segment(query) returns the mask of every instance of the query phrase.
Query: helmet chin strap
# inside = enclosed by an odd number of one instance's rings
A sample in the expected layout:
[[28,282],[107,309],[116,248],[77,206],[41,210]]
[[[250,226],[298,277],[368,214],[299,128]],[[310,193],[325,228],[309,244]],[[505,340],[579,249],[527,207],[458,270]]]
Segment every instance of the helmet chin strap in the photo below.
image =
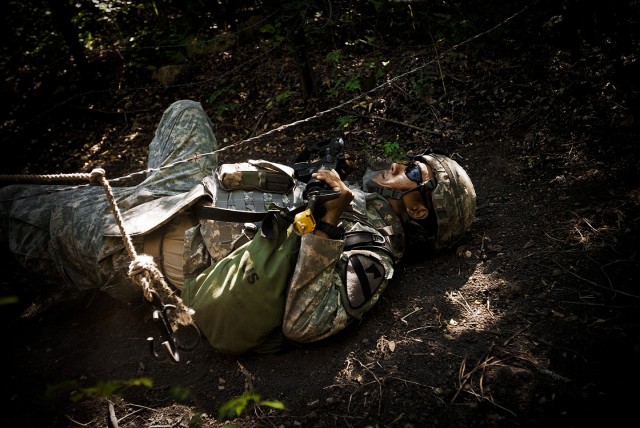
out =
[[420,191],[424,195],[425,191],[433,189],[437,186],[437,182],[434,178],[422,183],[414,188],[404,191],[400,191],[386,187],[380,185],[371,179],[365,185],[369,192],[376,193],[385,198],[397,200],[401,208],[400,215],[403,222],[406,222],[413,219],[408,215],[408,211],[402,199],[405,194],[416,191]]
[[[408,192],[404,192],[396,190],[381,186],[373,180],[369,180],[366,184],[366,187],[369,192],[376,193],[385,198],[390,199],[395,199],[401,201],[402,196]],[[409,191],[415,190],[414,188]]]
[[366,183],[366,187],[369,192],[376,193],[388,199],[395,199],[402,203],[402,196],[411,192],[420,191],[424,194],[428,190],[434,189],[437,185],[437,181],[433,178],[429,180],[422,183],[414,188],[404,191],[400,191],[379,185],[379,184],[372,180],[370,180]]
[[377,183],[370,179],[366,184],[368,191],[379,194],[381,196],[387,199],[393,199],[397,200],[400,207],[400,217],[403,222],[407,222],[410,218],[408,211],[402,199],[405,194],[421,189],[421,186],[418,186],[412,189],[405,191],[400,191],[381,186]]

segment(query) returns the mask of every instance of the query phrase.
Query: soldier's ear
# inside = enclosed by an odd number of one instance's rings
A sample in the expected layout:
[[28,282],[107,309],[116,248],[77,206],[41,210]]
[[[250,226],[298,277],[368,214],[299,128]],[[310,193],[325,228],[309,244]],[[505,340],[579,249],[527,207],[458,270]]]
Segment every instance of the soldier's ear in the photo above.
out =
[[417,220],[421,220],[427,217],[429,213],[429,210],[425,204],[420,192],[410,192],[402,196],[402,201],[404,205],[406,211],[410,218]]

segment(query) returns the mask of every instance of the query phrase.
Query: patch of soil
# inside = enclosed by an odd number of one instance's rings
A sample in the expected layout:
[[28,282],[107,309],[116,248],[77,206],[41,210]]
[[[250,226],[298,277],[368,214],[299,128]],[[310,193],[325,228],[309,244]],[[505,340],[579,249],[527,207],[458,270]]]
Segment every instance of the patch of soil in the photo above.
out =
[[[409,151],[427,146],[447,151],[467,169],[478,193],[477,220],[458,247],[433,259],[401,266],[382,300],[360,321],[329,340],[276,354],[232,356],[218,354],[204,341],[194,352],[182,352],[180,364],[155,361],[148,352],[146,337],[156,334],[148,303],[126,305],[100,292],[73,290],[20,270],[3,246],[1,296],[18,296],[17,303],[0,305],[0,332],[5,341],[1,372],[2,426],[42,427],[113,426],[112,417],[120,427],[224,426],[215,420],[219,407],[248,390],[285,404],[285,411],[254,405],[232,422],[238,427],[352,427],[496,427],[583,426],[601,422],[614,426],[634,417],[634,389],[640,379],[635,366],[640,355],[638,252],[640,208],[638,99],[637,48],[593,38],[580,50],[566,44],[566,29],[546,26],[556,13],[543,2],[483,38],[454,49],[434,63],[432,46],[394,46],[385,72],[388,79],[427,64],[424,70],[376,90],[338,110],[314,116],[358,95],[345,92],[342,99],[303,99],[293,61],[281,50],[255,62],[255,45],[239,44],[231,52],[210,52],[166,88],[152,88],[139,76],[121,76],[121,93],[91,92],[91,106],[78,102],[59,105],[48,113],[3,123],[3,140],[17,148],[16,163],[6,155],[1,165],[6,173],[87,172],[100,165],[113,178],[144,169],[147,146],[164,109],[177,98],[199,99],[214,121],[225,161],[264,158],[287,163],[306,143],[344,134],[347,148],[361,160],[393,140]],[[333,76],[320,49],[310,51],[319,76]],[[215,89],[231,86],[242,89],[218,103],[209,102]],[[308,117],[304,122],[243,145],[241,141]],[[350,51],[353,70],[370,55],[368,48]],[[151,377],[153,386],[125,386],[121,381]],[[629,5],[632,15],[617,19],[638,23],[638,5]],[[347,127],[337,128],[337,121],[348,114],[357,119]],[[287,89],[293,97],[278,104],[273,100]],[[611,46],[624,50],[623,59]],[[116,394],[104,394],[115,384]],[[118,183],[135,183],[136,176]]]

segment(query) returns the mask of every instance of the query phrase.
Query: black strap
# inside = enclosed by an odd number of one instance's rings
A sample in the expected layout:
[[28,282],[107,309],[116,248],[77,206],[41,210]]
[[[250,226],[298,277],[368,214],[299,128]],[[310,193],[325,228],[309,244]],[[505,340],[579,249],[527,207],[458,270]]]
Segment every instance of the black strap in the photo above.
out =
[[345,234],[344,243],[345,249],[350,249],[366,245],[387,246],[386,241],[383,236],[378,235],[371,232],[363,231],[352,231]]
[[365,231],[354,231],[345,233],[344,244],[344,249],[349,250],[363,248],[368,248],[381,249],[391,256],[391,257],[395,265],[395,258],[392,249],[383,236]]
[[268,212],[254,212],[228,209],[210,206],[199,206],[195,208],[196,214],[200,219],[206,219],[233,222],[256,222],[263,221],[265,217],[270,213]]
[[315,230],[319,230],[325,233],[332,239],[341,239],[344,235],[344,230],[341,228],[320,220],[316,222]]

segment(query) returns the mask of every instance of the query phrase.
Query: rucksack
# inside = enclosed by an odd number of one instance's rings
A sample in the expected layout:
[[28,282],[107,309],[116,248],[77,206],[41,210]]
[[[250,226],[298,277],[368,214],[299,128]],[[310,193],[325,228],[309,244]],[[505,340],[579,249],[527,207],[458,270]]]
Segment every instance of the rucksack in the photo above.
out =
[[277,212],[272,212],[263,220],[261,228],[252,239],[204,271],[194,279],[187,282],[181,292],[184,303],[195,310],[195,322],[214,349],[227,354],[241,354],[249,351],[262,352],[273,352],[281,348],[286,342],[281,330],[286,298],[285,293],[296,263],[300,244],[300,237],[295,232],[290,222]]

